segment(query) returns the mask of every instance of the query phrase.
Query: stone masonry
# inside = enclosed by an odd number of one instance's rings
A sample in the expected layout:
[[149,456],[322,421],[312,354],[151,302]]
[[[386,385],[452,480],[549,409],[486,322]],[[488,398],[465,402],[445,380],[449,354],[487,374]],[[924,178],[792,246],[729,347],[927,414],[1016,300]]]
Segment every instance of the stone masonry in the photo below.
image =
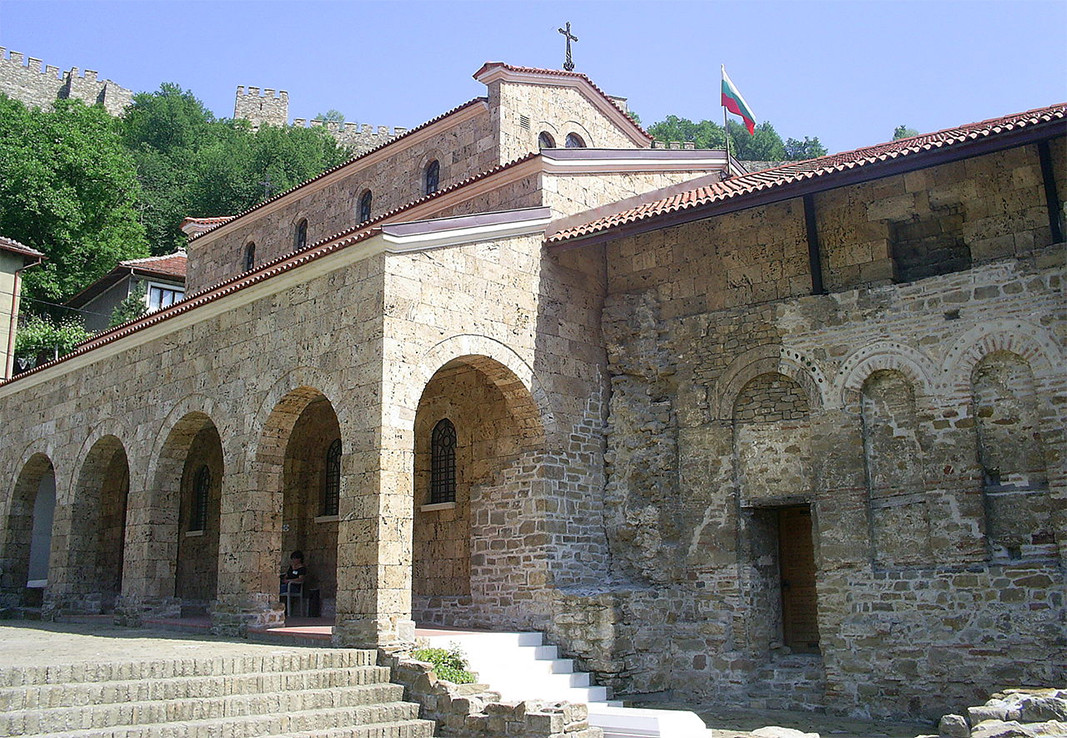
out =
[[133,93],[108,79],[100,80],[96,71],[86,70],[81,74],[77,67],[63,73],[54,65],[43,65],[42,60],[30,57],[24,62],[23,53],[0,48],[0,92],[29,106],[44,108],[50,107],[57,99],[80,99],[89,105],[100,104],[112,115],[120,115],[131,102]]

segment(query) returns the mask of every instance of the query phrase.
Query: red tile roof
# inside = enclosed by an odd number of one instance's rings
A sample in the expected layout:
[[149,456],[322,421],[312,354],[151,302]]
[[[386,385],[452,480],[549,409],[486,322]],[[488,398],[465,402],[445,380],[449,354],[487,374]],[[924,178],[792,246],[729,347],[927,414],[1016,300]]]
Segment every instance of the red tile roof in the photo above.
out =
[[700,185],[690,190],[644,203],[579,225],[571,226],[551,235],[546,241],[553,244],[585,239],[623,227],[693,210],[693,220],[709,216],[703,210],[738,199],[742,203],[756,195],[803,182],[837,177],[847,172],[870,167],[873,173],[884,163],[915,157],[914,166],[923,166],[927,153],[1009,134],[1037,126],[1062,122],[1067,114],[1067,102],[1055,105],[931,133],[781,166],[719,181],[702,178]]
[[[403,133],[370,150],[336,166],[326,170],[316,176],[309,179],[234,216],[227,217],[223,222],[215,224],[210,228],[190,236],[189,241],[197,239],[231,221],[239,219],[263,207],[268,204],[276,201],[305,186],[371,155],[386,147],[391,146],[415,133],[476,104],[488,102],[486,97],[477,97]],[[193,219],[199,221],[212,219]]]
[[119,268],[127,268],[138,274],[165,277],[184,281],[187,271],[187,256],[185,251],[179,251],[172,254],[125,261],[119,262]]
[[0,250],[6,251],[26,256],[37,258],[44,258],[44,254],[32,248],[26,246],[12,239],[0,236]]

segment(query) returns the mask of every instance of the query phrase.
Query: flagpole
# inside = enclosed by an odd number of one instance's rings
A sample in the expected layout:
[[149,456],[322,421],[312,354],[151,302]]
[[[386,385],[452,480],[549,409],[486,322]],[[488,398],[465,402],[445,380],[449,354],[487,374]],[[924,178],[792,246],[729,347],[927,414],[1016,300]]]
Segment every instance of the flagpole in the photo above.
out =
[[728,127],[727,108],[722,102],[722,84],[725,77],[725,67],[721,64],[720,91],[720,104],[723,110],[724,127],[724,134],[726,145],[726,167],[725,174],[727,178],[730,176],[730,141]]

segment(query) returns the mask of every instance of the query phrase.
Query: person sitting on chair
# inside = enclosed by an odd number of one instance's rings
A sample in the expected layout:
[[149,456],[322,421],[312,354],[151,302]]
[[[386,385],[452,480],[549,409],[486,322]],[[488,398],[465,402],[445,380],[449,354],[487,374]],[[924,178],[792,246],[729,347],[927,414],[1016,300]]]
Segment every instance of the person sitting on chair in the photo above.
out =
[[297,550],[292,552],[290,559],[290,565],[287,571],[281,575],[281,581],[280,594],[283,599],[290,591],[294,594],[302,593],[302,589],[307,573],[307,568],[304,563],[304,557],[302,551]]

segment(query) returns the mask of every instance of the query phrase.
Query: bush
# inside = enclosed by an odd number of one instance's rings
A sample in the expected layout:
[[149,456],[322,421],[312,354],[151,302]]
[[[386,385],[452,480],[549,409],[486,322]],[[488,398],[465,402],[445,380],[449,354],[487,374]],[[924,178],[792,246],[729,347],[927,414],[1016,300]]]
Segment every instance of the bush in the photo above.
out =
[[428,662],[434,665],[434,670],[438,678],[459,684],[475,683],[475,675],[468,670],[466,661],[458,649],[424,648],[413,652],[413,657],[418,660]]

